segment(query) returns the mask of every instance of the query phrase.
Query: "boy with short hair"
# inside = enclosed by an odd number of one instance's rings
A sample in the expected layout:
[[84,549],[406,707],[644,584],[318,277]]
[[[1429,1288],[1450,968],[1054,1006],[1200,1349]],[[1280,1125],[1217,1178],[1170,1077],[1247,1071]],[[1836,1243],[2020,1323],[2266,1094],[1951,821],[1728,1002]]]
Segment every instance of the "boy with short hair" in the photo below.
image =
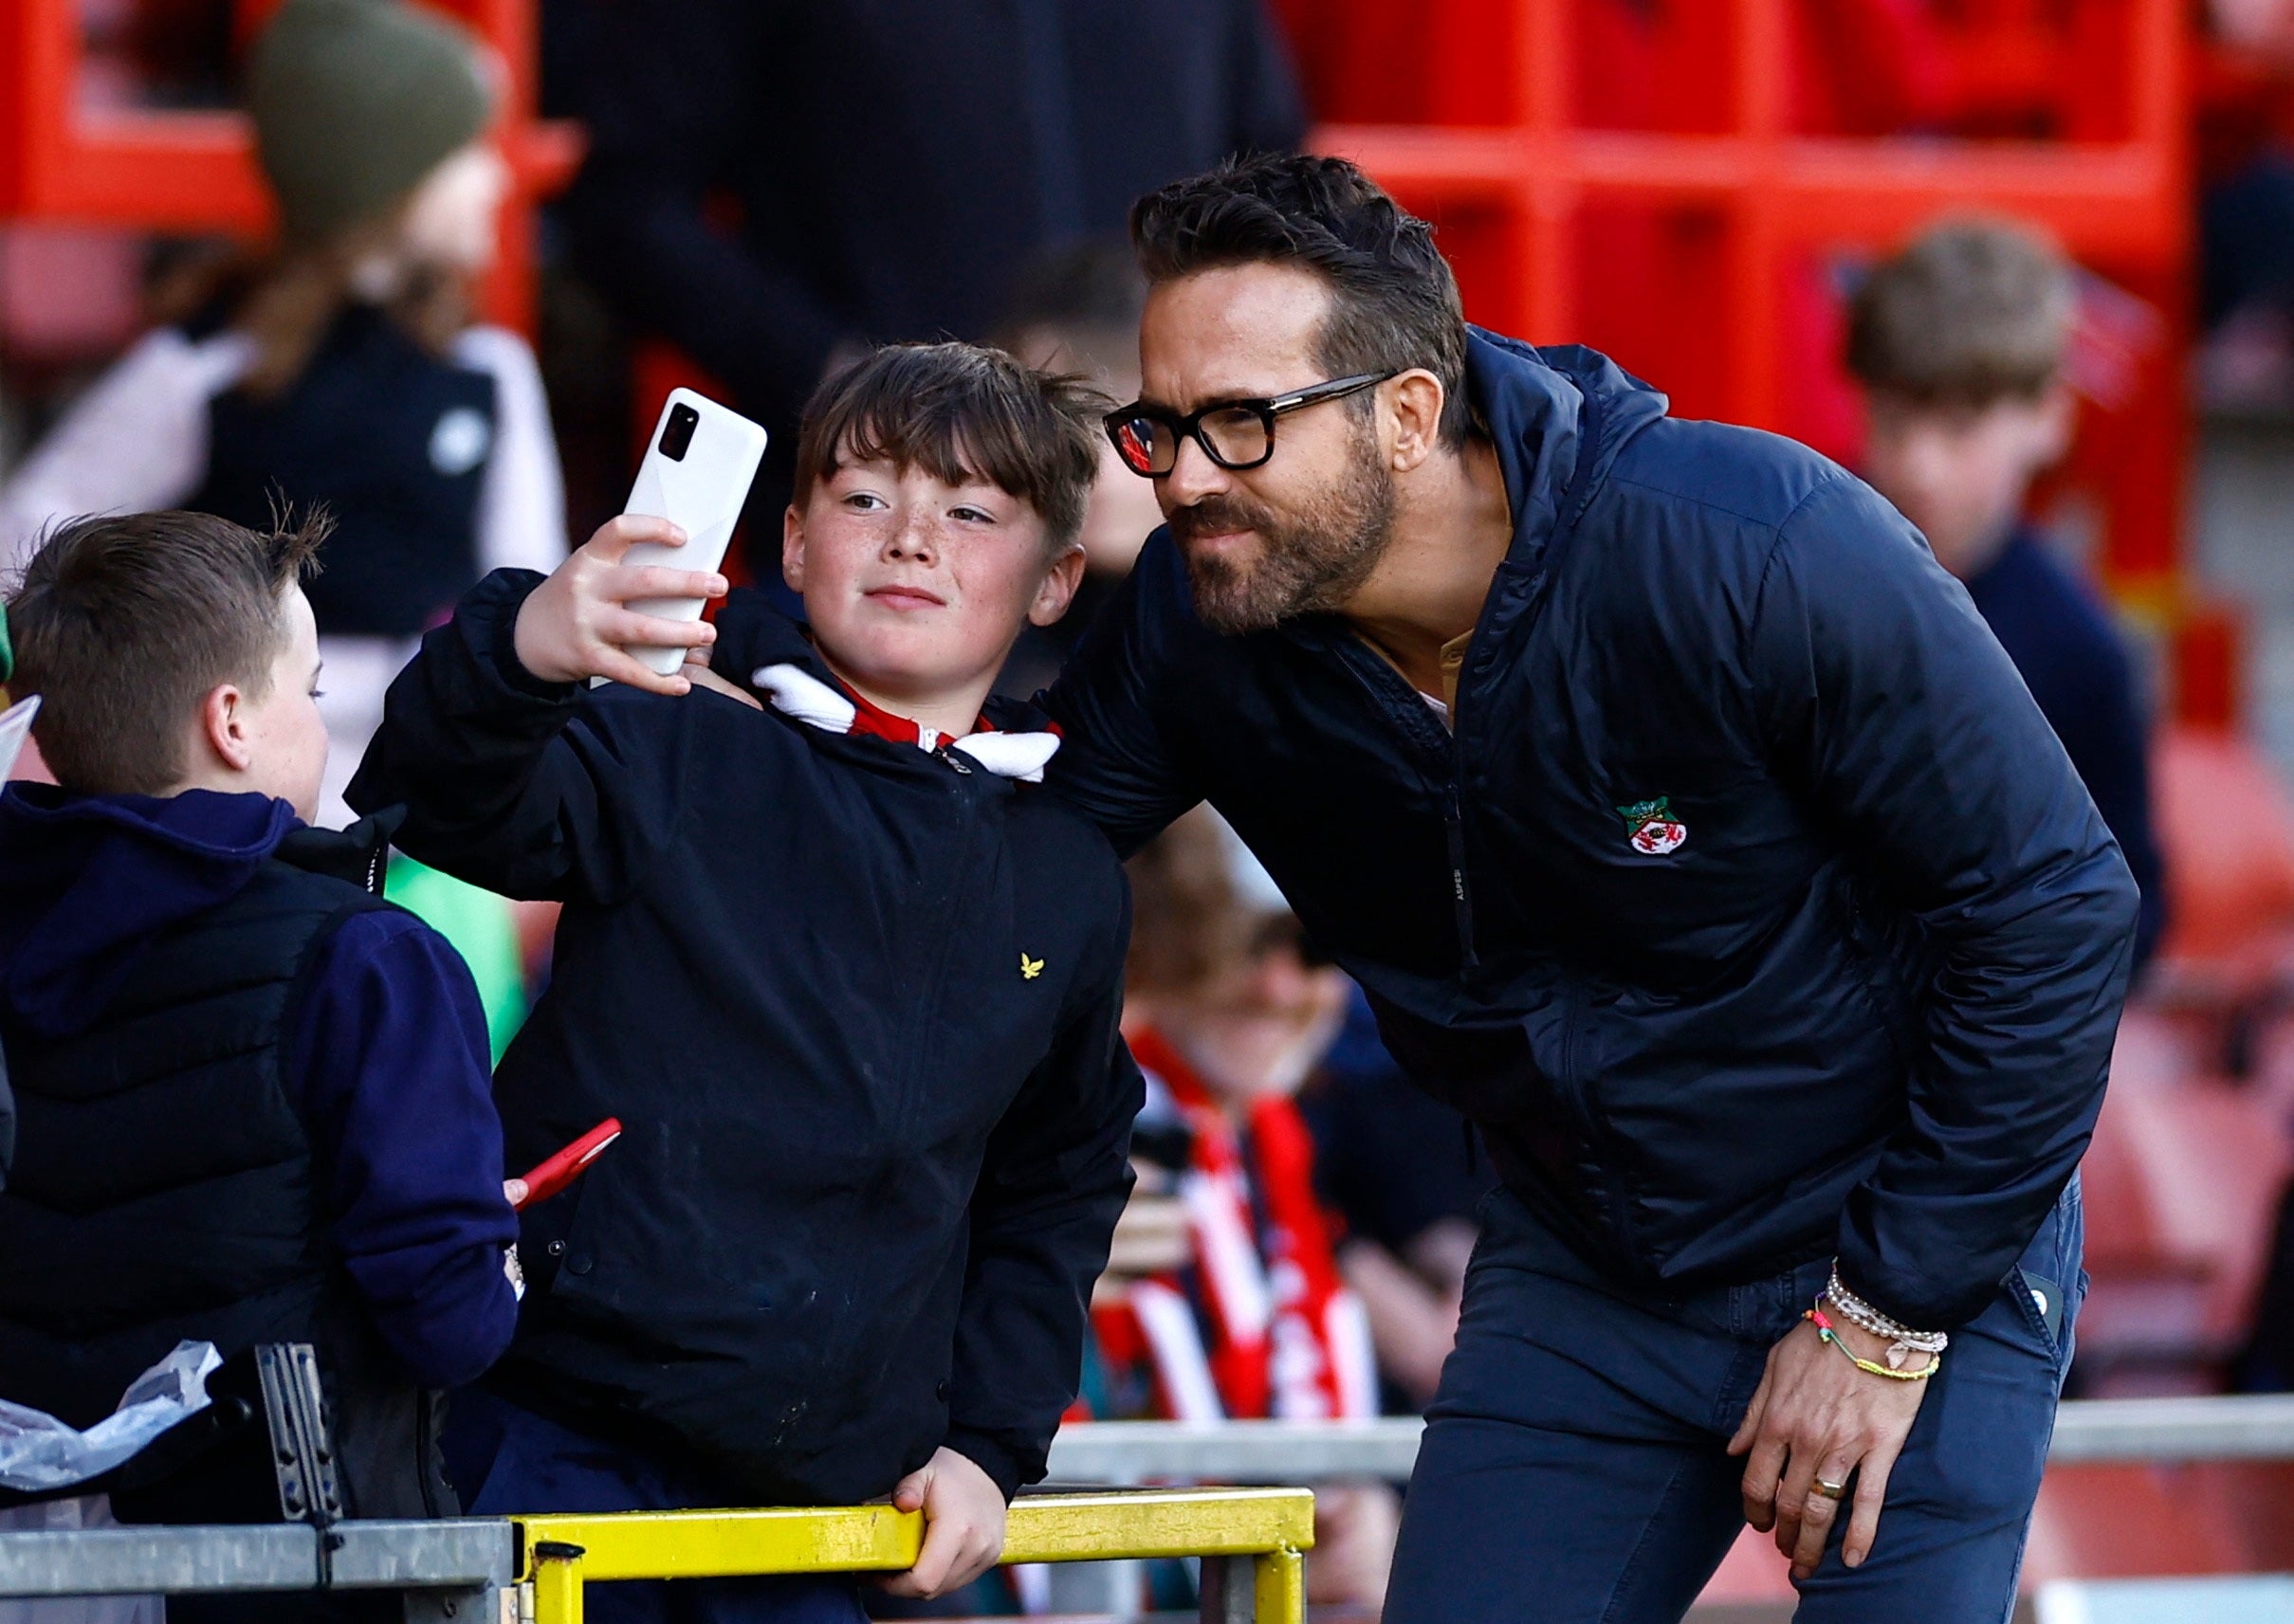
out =
[[[11,690],[43,699],[33,732],[59,786],[11,782],[0,797],[0,1033],[21,1116],[18,1148],[0,1203],[0,1395],[84,1428],[111,1413],[129,1382],[185,1339],[212,1341],[227,1358],[263,1341],[314,1342],[330,1390],[339,1461],[351,1514],[369,1518],[453,1514],[435,1459],[437,1391],[472,1380],[508,1345],[516,1311],[504,1256],[517,1231],[504,1194],[485,1025],[468,972],[436,932],[373,894],[384,849],[376,825],[338,833],[309,828],[326,758],[314,615],[301,589],[324,526],[259,535],[207,514],[164,512],[66,521],[45,542],[7,604],[17,661]],[[265,1516],[264,1508],[213,1503],[214,1517]]]
[[2045,538],[2023,518],[2029,486],[2070,447],[2075,404],[2063,373],[2078,300],[2071,268],[2051,245],[2018,224],[1977,220],[1939,225],[1873,270],[1851,301],[1845,362],[1866,392],[1870,424],[1863,475],[1922,531],[1939,562],[1961,580],[2053,727],[2120,846],[2142,894],[2135,962],[2138,973],[2157,941],[2165,918],[2158,856],[2150,822],[2147,745],[2125,651],[2102,604],[2050,556]]
[[[523,1250],[531,1284],[518,1340],[460,1444],[484,1511],[858,1502],[889,1494],[930,1520],[919,1563],[892,1588],[930,1596],[969,1582],[1000,1554],[1005,1501],[1036,1477],[1078,1377],[1088,1296],[1130,1181],[1126,1151],[1142,1087],[1117,1032],[1129,907],[1119,865],[1096,830],[1037,784],[1059,740],[1028,707],[988,703],[991,683],[1022,625],[1056,619],[1081,573],[1077,533],[1097,462],[1094,393],[986,350],[950,344],[884,349],[823,385],[806,417],[782,558],[809,629],[746,596],[711,628],[643,616],[631,601],[723,593],[718,575],[617,563],[633,542],[681,538],[660,520],[614,520],[550,578],[502,572],[473,593],[392,688],[384,727],[350,792],[354,806],[411,803],[405,844],[427,863],[512,895],[563,900],[551,985],[496,1076],[513,1161],[538,1159],[610,1113],[627,1131],[569,1195],[528,1213]],[[850,1579],[727,1584],[697,1602],[709,1617],[858,1619]],[[627,648],[714,646],[721,675],[655,676]],[[658,1619],[666,1601],[635,1585],[596,1594],[591,1607]]]

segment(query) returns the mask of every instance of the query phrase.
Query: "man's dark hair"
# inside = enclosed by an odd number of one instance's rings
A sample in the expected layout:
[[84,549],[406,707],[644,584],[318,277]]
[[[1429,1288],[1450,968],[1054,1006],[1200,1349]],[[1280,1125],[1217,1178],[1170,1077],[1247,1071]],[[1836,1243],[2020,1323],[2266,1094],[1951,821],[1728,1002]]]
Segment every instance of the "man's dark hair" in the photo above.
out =
[[1315,343],[1315,360],[1332,377],[1424,368],[1440,380],[1445,392],[1441,441],[1453,450],[1466,442],[1472,420],[1465,389],[1466,331],[1460,297],[1452,269],[1434,246],[1432,226],[1405,212],[1354,164],[1340,158],[1299,154],[1234,157],[1204,173],[1172,183],[1137,200],[1130,213],[1131,234],[1141,267],[1152,284],[1220,267],[1257,263],[1299,265],[1321,275],[1331,290],[1331,308]]
[[183,734],[204,697],[220,683],[237,683],[257,698],[266,693],[285,632],[285,591],[316,570],[315,553],[332,525],[321,513],[261,534],[205,513],[163,511],[125,516],[75,518],[57,525],[32,558],[6,607],[16,661],[10,691],[43,698],[33,732],[46,762],[64,787],[86,794],[167,794],[180,783],[187,770]]
[[801,509],[816,483],[829,480],[847,463],[885,458],[903,467],[918,467],[951,484],[981,479],[1028,502],[1045,520],[1048,542],[1055,554],[1076,541],[1099,465],[1100,420],[1114,403],[1078,377],[1037,372],[1000,351],[959,342],[890,344],[822,382],[806,408],[798,449],[794,500]]
[[1850,302],[1845,359],[1850,372],[1866,387],[1904,397],[1918,405],[1984,408],[2010,397],[2032,398],[2046,392],[2061,374],[2076,312],[2076,290],[2070,266],[2052,244],[2027,227],[2006,220],[1963,220],[1936,227],[1872,270]]

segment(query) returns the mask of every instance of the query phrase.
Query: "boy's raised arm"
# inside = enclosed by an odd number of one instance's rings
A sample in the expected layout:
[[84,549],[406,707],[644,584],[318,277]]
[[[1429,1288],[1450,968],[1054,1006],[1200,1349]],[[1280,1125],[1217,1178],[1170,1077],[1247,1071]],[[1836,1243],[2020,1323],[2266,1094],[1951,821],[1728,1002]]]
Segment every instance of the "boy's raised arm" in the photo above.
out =
[[1130,922],[1127,894],[1107,962],[1087,985],[1092,989],[992,1138],[971,1207],[969,1259],[955,1343],[946,1446],[978,1464],[1008,1497],[1042,1476],[1052,1437],[1077,1391],[1092,1286],[1106,1266],[1110,1237],[1133,1182],[1128,1155],[1132,1124],[1144,1101],[1144,1083],[1120,1034],[1120,974]]
[[725,583],[715,574],[620,566],[619,559],[636,542],[683,539],[666,520],[625,517],[611,521],[548,578],[524,571],[496,571],[467,596],[450,622],[429,632],[417,656],[391,685],[381,727],[345,795],[361,812],[402,802],[409,812],[398,841],[412,855],[467,881],[519,897],[606,901],[623,893],[648,858],[673,837],[688,798],[680,794],[692,719],[619,689],[590,696],[583,680],[596,674],[658,695],[685,695],[691,685],[683,675],[661,676],[630,656],[624,646],[706,646],[715,635],[710,626],[644,615],[625,606],[633,599],[722,595]]

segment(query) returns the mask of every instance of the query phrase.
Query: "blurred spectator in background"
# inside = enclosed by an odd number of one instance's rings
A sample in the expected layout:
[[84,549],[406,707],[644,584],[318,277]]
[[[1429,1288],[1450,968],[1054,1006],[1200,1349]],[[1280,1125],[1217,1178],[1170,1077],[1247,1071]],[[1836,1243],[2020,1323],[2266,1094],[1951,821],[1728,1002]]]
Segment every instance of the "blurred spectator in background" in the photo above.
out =
[[[1127,983],[1126,1036],[1147,1082],[1147,1145],[1183,1124],[1187,1161],[1176,1183],[1193,1236],[1185,1267],[1133,1281],[1094,1315],[1110,1388],[1136,1392],[1147,1413],[1173,1419],[1368,1417],[1376,1413],[1375,1358],[1364,1306],[1338,1271],[1332,1223],[1314,1189],[1312,1142],[1293,1098],[1340,1029],[1349,986],[1342,974],[1307,953],[1295,918],[1220,818],[1205,807],[1180,819],[1130,862],[1135,918]],[[1308,1583],[1313,1600],[1382,1606],[1398,1517],[1397,1497],[1383,1484],[1317,1485],[1317,1546]]]
[[2077,300],[2071,268],[2052,246],[2020,225],[1977,221],[1937,226],[1872,271],[1851,302],[1845,361],[1867,393],[1870,426],[1863,472],[1924,535],[1939,562],[1961,580],[2058,736],[2120,848],[2142,895],[2134,965],[2138,975],[2156,945],[2165,919],[2160,861],[2151,821],[2147,739],[2125,650],[2099,597],[2050,555],[2046,538],[2024,516],[2031,481],[2069,448],[2075,406],[2062,374]]
[[2210,0],[2204,11],[2215,50],[2202,59],[2196,107],[2198,315],[2204,341],[2198,353],[2197,380],[2202,402],[2217,410],[2284,411],[2294,406],[2294,152],[2288,151],[2283,108],[2294,73],[2294,5],[2285,0]]
[[[1022,274],[1004,319],[989,339],[1033,367],[1085,375],[1114,401],[1129,401],[1139,394],[1138,324],[1147,288],[1127,240],[1106,236],[1051,251]],[[1023,698],[1047,685],[1130,571],[1145,539],[1165,521],[1151,485],[1129,474],[1109,442],[1102,441],[1102,465],[1081,538],[1086,556],[1086,575],[1064,617],[1050,627],[1027,629],[1000,684],[1000,690]]]
[[1313,1138],[1319,1190],[1345,1221],[1337,1254],[1342,1274],[1366,1305],[1378,1359],[1386,1411],[1416,1414],[1431,1402],[1455,1336],[1465,1273],[1478,1227],[1475,1214],[1481,1196],[1497,1183],[1459,1113],[1410,1083],[1384,1048],[1367,998],[1349,982],[1345,1025],[1299,1103]]
[[[259,157],[281,212],[281,241],[269,255],[211,265],[179,319],[150,333],[81,397],[0,492],[0,558],[21,568],[49,525],[66,515],[189,507],[268,532],[278,503],[326,507],[337,526],[308,593],[320,627],[330,756],[320,818],[332,826],[350,821],[340,793],[379,721],[383,692],[420,635],[491,568],[553,569],[566,555],[560,470],[539,372],[521,336],[472,321],[471,283],[492,257],[507,169],[485,136],[491,113],[490,67],[463,28],[400,0],[286,0],[256,44],[248,80]],[[416,866],[394,866],[392,894],[423,913],[461,948],[484,990],[498,1051],[524,1009],[517,937],[504,904]]]
[[753,511],[776,516],[751,532],[777,539],[800,406],[838,349],[871,341],[984,336],[1006,306],[1019,270],[1047,249],[1122,230],[1133,197],[1239,149],[1288,149],[1303,136],[1304,117],[1292,71],[1261,0],[1179,0],[1147,9],[1069,0],[907,0],[884,6],[828,0],[808,7],[746,0],[656,0],[615,5],[602,17],[578,111],[590,124],[590,159],[565,205],[574,256],[633,326],[671,340],[775,435]]
[[0,494],[0,547],[20,567],[49,522],[70,514],[187,506],[267,530],[275,502],[327,506],[337,526],[310,594],[321,632],[332,757],[322,818],[347,821],[339,794],[378,721],[381,694],[421,633],[487,570],[508,564],[549,571],[566,555],[559,465],[538,369],[522,337],[471,320],[470,284],[491,258],[507,169],[485,137],[493,101],[477,46],[459,27],[395,0],[287,0],[256,45],[249,82],[259,156],[281,211],[282,239],[272,254],[213,265],[180,319],[151,332],[74,405]]

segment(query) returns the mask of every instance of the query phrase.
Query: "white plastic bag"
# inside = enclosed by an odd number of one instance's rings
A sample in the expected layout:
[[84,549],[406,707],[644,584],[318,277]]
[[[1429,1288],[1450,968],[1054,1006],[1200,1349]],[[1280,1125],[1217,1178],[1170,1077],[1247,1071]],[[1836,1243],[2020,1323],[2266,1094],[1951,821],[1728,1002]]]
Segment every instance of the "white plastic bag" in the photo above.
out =
[[186,1341],[131,1383],[114,1414],[82,1432],[48,1414],[0,1398],[0,1487],[27,1493],[59,1489],[88,1480],[123,1463],[178,1422],[207,1406],[206,1380],[223,1362],[212,1342]]

